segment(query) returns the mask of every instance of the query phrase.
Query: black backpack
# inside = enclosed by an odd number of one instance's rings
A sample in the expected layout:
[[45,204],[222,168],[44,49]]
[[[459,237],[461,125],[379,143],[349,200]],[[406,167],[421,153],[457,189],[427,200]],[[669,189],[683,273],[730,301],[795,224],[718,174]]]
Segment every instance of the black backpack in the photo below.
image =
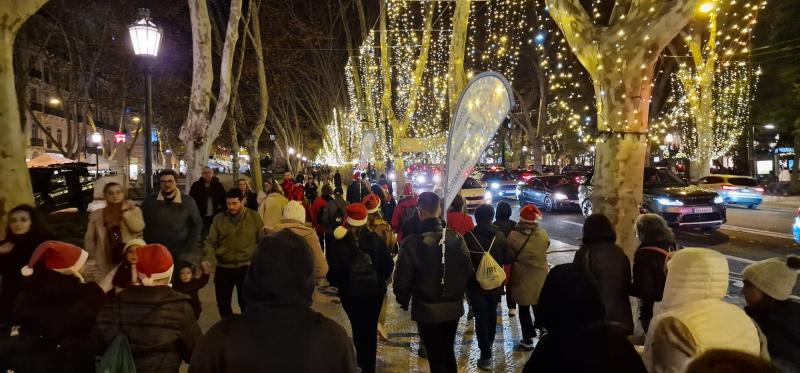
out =
[[360,248],[359,240],[355,237],[352,237],[354,244],[354,252],[351,258],[346,294],[349,296],[373,296],[379,294],[378,279],[378,275],[370,255]]
[[337,227],[341,226],[344,220],[346,213],[345,209],[347,205],[347,202],[342,200],[334,199],[334,203],[335,207],[329,210],[326,204],[326,208],[324,210],[326,218],[327,216],[326,227],[328,230],[333,231]]

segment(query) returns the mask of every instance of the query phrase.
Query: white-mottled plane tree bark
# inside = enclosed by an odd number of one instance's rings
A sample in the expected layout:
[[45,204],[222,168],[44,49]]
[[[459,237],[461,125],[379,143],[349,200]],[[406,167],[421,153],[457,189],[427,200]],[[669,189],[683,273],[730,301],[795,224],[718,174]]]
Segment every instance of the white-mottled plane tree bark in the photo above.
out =
[[229,15],[219,73],[219,90],[213,115],[209,112],[213,79],[211,26],[206,0],[188,0],[190,12],[193,52],[193,74],[189,107],[187,117],[181,129],[180,137],[187,145],[186,164],[187,192],[193,180],[199,178],[203,166],[207,165],[210,146],[218,136],[227,116],[233,80],[232,68],[235,50],[239,34],[239,24],[242,13],[242,0],[231,0]]
[[5,232],[6,215],[9,210],[20,204],[33,204],[34,201],[30,179],[25,160],[25,140],[20,120],[20,115],[15,86],[15,82],[13,58],[14,43],[17,33],[26,20],[48,1],[46,0],[19,0],[0,2],[0,134],[0,168],[3,172],[3,181],[0,185],[0,228],[0,238],[4,238]]
[[638,243],[633,230],[642,200],[643,170],[646,153],[646,135],[654,65],[660,52],[685,27],[699,0],[676,0],[656,2],[643,2],[630,0],[618,1],[607,26],[596,25],[579,0],[545,0],[551,15],[562,31],[573,51],[592,78],[595,90],[598,128],[601,137],[597,144],[592,199],[594,213],[605,213],[615,227],[619,244],[631,256]]

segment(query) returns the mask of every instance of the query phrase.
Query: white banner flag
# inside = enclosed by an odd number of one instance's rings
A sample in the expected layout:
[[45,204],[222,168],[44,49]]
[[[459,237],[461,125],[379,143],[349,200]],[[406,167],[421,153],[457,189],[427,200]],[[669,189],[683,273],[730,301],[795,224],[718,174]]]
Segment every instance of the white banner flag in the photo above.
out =
[[475,76],[467,85],[458,102],[448,135],[447,150],[445,161],[444,208],[447,209],[461,189],[464,182],[474,167],[477,161],[514,105],[513,93],[510,85],[503,75],[492,71],[488,71]]
[[376,138],[375,134],[371,131],[365,131],[361,143],[359,166],[361,169],[365,169],[372,160],[373,156],[374,146],[376,142]]

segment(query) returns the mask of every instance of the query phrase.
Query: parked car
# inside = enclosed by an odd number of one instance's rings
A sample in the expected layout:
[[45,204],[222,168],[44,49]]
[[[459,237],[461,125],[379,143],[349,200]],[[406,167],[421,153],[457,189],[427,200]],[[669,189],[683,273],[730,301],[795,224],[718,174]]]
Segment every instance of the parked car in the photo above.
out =
[[71,207],[76,207],[80,211],[85,211],[89,203],[93,200],[94,190],[94,179],[88,171],[87,164],[81,163],[75,163],[40,167],[28,168],[34,195],[35,206],[42,211],[49,212]]
[[541,173],[537,171],[532,168],[520,168],[510,173],[510,174],[515,181],[520,182],[527,182],[532,178],[536,176],[541,176]]
[[[672,227],[684,227],[711,230],[719,229],[726,221],[726,208],[722,197],[715,192],[707,190],[697,186],[687,184],[667,168],[644,167],[643,200],[639,210],[644,213],[652,212],[661,215]],[[584,182],[579,189],[579,195],[581,210],[585,217],[592,213],[591,195],[592,191],[592,174],[587,174]]]
[[556,210],[575,209],[579,208],[579,179],[570,176],[560,175],[554,176],[543,176],[531,178],[528,182],[518,184],[516,188],[516,193],[520,207],[524,206],[528,204],[533,204],[547,212]]
[[478,181],[471,177],[468,177],[465,181],[459,193],[465,200],[468,212],[472,212],[480,206],[480,205],[492,203],[492,193],[486,190]]
[[498,199],[515,196],[515,193],[517,182],[507,171],[498,169],[493,167],[484,172],[480,180],[485,188],[490,191],[495,199]]
[[757,208],[763,201],[764,188],[760,186],[759,182],[755,179],[747,176],[727,175],[709,175],[698,180],[697,185],[707,189],[712,190],[722,197],[725,204],[729,205],[734,204],[743,205],[753,209]]

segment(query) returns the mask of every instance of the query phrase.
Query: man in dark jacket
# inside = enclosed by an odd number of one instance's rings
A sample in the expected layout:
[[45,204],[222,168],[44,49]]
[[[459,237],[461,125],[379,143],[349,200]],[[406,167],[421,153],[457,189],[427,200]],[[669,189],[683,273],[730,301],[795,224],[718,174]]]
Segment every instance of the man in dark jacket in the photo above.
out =
[[204,167],[202,171],[202,177],[193,183],[190,189],[189,195],[193,198],[203,219],[203,224],[202,237],[205,238],[215,215],[225,210],[225,190],[223,185],[214,175],[214,171],[209,167]]
[[[475,329],[481,354],[478,364],[479,368],[486,370],[490,370],[492,366],[492,348],[495,336],[497,313],[496,309],[503,291],[502,285],[492,289],[483,289],[473,276],[468,291],[468,296],[475,318]],[[511,264],[512,257],[508,249],[505,236],[491,223],[494,219],[494,208],[490,205],[481,205],[475,210],[476,227],[464,236],[474,268],[476,271],[486,251],[490,254],[499,265]]]
[[160,191],[147,197],[141,207],[145,223],[144,240],[149,243],[159,243],[165,246],[176,260],[185,260],[197,265],[201,253],[198,245],[203,224],[196,204],[193,198],[180,192],[177,185],[177,174],[171,170],[164,170],[159,173],[158,178],[160,185]]
[[442,261],[442,251],[440,243],[442,235],[442,223],[439,218],[441,210],[438,196],[430,192],[426,192],[419,195],[418,204],[422,220],[418,228],[419,233],[408,236],[403,243],[398,254],[393,287],[396,298],[403,309],[407,309],[412,301],[412,318],[417,321],[420,336],[426,349],[431,372],[457,372],[457,367],[454,352],[455,337],[459,318],[463,315],[463,298],[473,274],[473,269],[464,239],[452,230],[447,230],[445,242],[445,268],[443,274]]
[[318,372],[349,373],[357,371],[353,346],[346,332],[339,324],[311,309],[314,286],[312,253],[303,239],[288,230],[281,230],[263,239],[249,268],[244,290],[244,296],[250,305],[244,313],[226,318],[212,327],[198,345],[193,356],[190,367],[190,373],[233,372],[283,372],[314,373]]
[[350,203],[360,203],[363,199],[365,197],[371,193],[370,187],[368,185],[366,173],[361,172],[360,175],[355,175],[351,183],[348,187],[347,194],[347,201]]
[[118,334],[124,333],[129,341],[136,366],[137,372],[178,372],[182,361],[189,362],[196,343],[202,335],[201,331],[196,321],[189,296],[178,292],[169,287],[173,269],[172,257],[165,247],[159,244],[152,244],[136,248],[137,259],[136,268],[143,286],[132,286],[125,289],[111,302],[105,304],[97,316],[98,355],[102,353]]
[[341,225],[346,215],[345,210],[349,203],[344,199],[342,188],[338,187],[334,191],[334,196],[332,200],[328,201],[323,210],[320,223],[325,230],[326,249],[330,245],[333,239],[333,230]]

